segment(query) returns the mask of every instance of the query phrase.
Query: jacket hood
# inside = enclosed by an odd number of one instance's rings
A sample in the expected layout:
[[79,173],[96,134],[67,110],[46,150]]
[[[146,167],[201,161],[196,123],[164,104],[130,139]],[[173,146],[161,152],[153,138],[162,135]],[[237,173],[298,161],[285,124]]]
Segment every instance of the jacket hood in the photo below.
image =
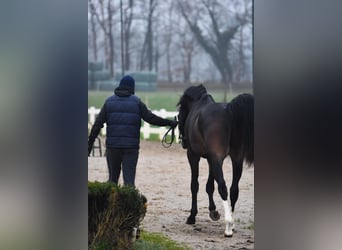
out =
[[130,87],[124,86],[120,86],[116,88],[114,92],[117,96],[123,97],[127,97],[134,94],[134,89],[133,91]]

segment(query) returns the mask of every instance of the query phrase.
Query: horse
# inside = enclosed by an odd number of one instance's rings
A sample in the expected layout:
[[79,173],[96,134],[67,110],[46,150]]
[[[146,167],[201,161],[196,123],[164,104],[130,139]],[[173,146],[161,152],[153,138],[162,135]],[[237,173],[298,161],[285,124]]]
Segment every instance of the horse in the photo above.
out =
[[[215,221],[219,220],[220,215],[216,210],[216,206],[213,199],[214,185],[214,181],[217,182],[219,194],[223,202],[226,226],[223,234],[227,237],[232,237],[234,228],[234,223],[233,214],[239,193],[239,188],[238,184],[241,177],[244,161],[250,166],[254,161],[254,97],[250,94],[241,94],[232,99],[230,103],[219,103],[215,102],[212,96],[208,94],[206,89],[202,84],[197,86],[192,86],[186,89],[177,104],[178,110],[178,126],[181,142],[184,149],[187,149],[187,156],[191,169],[191,182],[192,204],[190,215],[187,219],[186,224],[195,224],[198,211],[197,206],[197,195],[199,187],[198,179],[199,173],[199,162],[201,157],[207,160],[209,167],[209,173],[206,185],[206,190],[209,200],[209,215],[211,219]],[[228,204],[228,193],[222,168],[223,161],[229,154],[233,169],[233,176],[230,188],[230,204]]]

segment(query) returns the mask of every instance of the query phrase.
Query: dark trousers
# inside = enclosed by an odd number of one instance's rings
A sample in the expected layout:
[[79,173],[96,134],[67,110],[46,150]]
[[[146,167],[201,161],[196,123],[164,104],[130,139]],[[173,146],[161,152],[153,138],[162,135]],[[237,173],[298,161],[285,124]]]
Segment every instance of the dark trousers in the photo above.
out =
[[138,161],[139,149],[111,148],[107,148],[106,155],[107,162],[109,173],[109,181],[117,184],[120,176],[121,168],[122,168],[123,175],[124,185],[130,185],[134,186],[137,162]]

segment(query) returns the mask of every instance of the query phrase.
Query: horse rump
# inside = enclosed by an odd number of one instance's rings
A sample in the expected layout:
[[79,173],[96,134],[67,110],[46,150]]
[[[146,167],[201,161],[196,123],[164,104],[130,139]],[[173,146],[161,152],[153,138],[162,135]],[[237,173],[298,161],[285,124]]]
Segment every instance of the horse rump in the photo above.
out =
[[240,140],[232,143],[240,143],[241,147],[243,151],[243,157],[248,165],[251,165],[254,161],[254,99],[253,95],[244,93],[237,96],[233,98],[231,102],[227,104],[226,109],[229,117],[231,117],[232,127],[232,135],[240,137]]

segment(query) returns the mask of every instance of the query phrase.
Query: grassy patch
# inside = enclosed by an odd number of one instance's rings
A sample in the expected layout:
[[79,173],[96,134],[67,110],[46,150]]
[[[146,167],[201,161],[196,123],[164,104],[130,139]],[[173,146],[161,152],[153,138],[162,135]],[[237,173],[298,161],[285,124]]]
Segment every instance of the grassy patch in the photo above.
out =
[[245,226],[245,229],[252,230],[254,230],[254,221],[249,221],[249,224]]
[[103,242],[99,242],[99,243],[95,245],[90,248],[92,250],[104,250],[111,249],[111,245],[108,243],[104,241]]
[[144,231],[142,231],[141,230],[140,239],[135,242],[134,246],[134,250],[185,250],[192,249],[182,244],[178,243],[166,237],[159,233],[152,233]]
[[147,139],[146,137],[147,140],[152,141],[160,141],[159,136],[158,134],[150,134],[150,137]]
[[119,186],[108,182],[104,183],[98,182],[88,182],[88,245],[92,250],[127,249],[132,249],[131,234],[133,228],[140,224],[144,217],[146,212],[146,197],[141,194],[135,187],[129,186]]
[[[136,95],[152,110],[156,110],[165,109],[168,111],[176,111],[177,109],[176,105],[180,98],[183,93],[179,92],[165,91],[160,92],[137,92]],[[113,94],[113,91],[88,91],[88,107],[93,106],[97,108],[101,108],[104,102],[107,98]],[[223,92],[211,92],[211,94],[217,102],[223,102]],[[237,94],[228,94],[228,100],[231,100]]]
[[112,91],[88,91],[88,107],[94,106],[96,108],[101,108],[104,103],[105,100],[115,92]]

